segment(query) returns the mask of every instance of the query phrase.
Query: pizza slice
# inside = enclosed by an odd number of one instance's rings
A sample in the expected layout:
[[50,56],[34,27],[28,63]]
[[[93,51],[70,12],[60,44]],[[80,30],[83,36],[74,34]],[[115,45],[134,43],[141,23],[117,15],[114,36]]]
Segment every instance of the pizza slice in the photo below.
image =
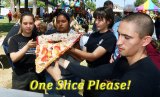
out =
[[[37,41],[41,42],[37,44],[39,45],[36,46],[36,58],[35,62],[36,66],[36,72],[39,73],[41,72],[53,62],[62,55],[70,48],[78,41],[81,35],[80,34],[78,35],[71,35],[65,38],[63,37],[65,36],[60,36],[65,34],[62,34],[58,35],[58,37],[62,37],[61,39],[57,40],[58,38],[55,38],[56,39],[55,41],[54,38],[49,38],[46,37],[52,37],[47,35],[48,36],[44,36],[43,34],[43,39],[41,35],[39,39],[39,36]],[[43,40],[44,37],[44,42]],[[46,40],[48,39],[48,41]]]

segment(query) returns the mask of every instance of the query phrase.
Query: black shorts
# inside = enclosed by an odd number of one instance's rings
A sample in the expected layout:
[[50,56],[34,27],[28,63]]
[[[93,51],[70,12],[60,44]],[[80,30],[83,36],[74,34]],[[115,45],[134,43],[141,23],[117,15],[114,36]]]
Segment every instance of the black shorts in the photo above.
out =
[[35,72],[28,72],[21,75],[17,75],[13,70],[12,77],[12,87],[13,89],[17,89],[22,90],[31,91],[29,87],[31,81],[36,80],[38,80],[38,76],[37,75]]

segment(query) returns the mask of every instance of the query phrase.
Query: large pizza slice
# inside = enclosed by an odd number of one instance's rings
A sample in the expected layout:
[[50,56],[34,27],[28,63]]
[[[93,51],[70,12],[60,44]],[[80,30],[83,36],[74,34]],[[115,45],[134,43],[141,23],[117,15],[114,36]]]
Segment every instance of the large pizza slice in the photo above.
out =
[[36,61],[35,59],[36,68],[36,72],[39,73],[41,72],[53,62],[62,55],[78,41],[81,35],[79,34],[72,34],[74,33],[68,34],[62,34],[54,33],[56,34],[46,35],[42,35],[37,37],[36,55]]

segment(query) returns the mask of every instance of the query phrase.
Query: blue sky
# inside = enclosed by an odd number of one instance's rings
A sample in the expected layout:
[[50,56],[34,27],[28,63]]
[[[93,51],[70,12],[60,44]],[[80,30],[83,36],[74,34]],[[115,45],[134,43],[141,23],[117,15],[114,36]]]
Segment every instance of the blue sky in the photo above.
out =
[[[115,4],[117,4],[121,6],[122,7],[124,7],[124,1],[125,1],[125,5],[130,4],[134,4],[135,0],[110,0],[111,1]],[[104,2],[107,0],[96,0],[96,7],[102,7]]]

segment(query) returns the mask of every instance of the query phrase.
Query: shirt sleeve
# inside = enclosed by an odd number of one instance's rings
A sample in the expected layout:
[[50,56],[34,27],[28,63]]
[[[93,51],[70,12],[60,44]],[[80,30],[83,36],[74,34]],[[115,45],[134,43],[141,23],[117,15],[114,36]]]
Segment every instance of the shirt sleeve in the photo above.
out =
[[18,51],[18,42],[16,41],[14,36],[10,38],[9,43],[9,53],[16,52]]
[[79,63],[75,63],[71,62],[67,68],[67,70],[74,74],[75,75],[85,80],[98,80],[96,79],[100,80],[109,79],[112,73],[114,65],[114,63],[110,64],[105,64],[100,66],[96,68],[90,68],[83,66],[82,67]]

